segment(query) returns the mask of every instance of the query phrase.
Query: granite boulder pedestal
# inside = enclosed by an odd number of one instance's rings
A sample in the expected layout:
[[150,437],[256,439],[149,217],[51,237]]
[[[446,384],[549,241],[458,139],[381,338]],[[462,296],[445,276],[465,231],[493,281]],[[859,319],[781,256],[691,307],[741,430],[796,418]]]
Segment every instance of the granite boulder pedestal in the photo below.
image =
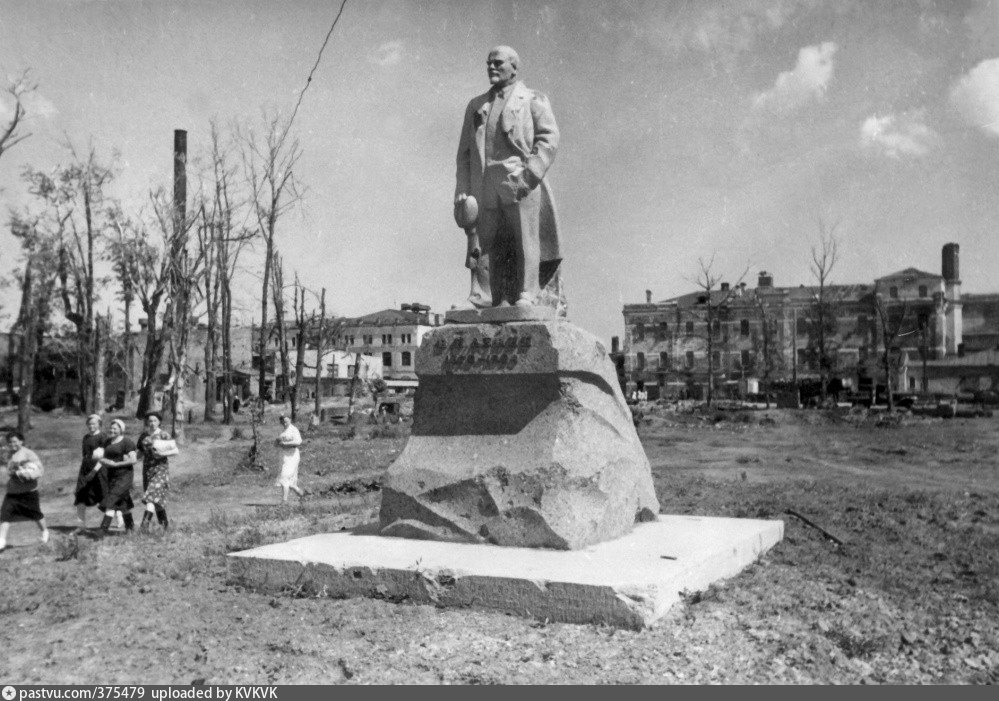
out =
[[627,534],[636,522],[654,520],[659,511],[648,462],[638,438],[613,367],[601,343],[588,332],[561,319],[448,324],[431,332],[421,345],[416,360],[420,385],[415,398],[412,435],[402,453],[390,468],[383,486],[380,519],[382,535],[507,546],[573,550]]
[[548,620],[639,628],[653,624],[686,592],[703,590],[715,581],[735,575],[782,539],[782,521],[660,515],[648,463],[607,353],[595,337],[559,317],[555,309],[502,307],[449,313],[449,323],[426,336],[415,359],[421,386],[416,393],[412,436],[384,479],[379,521],[349,532],[320,534],[228,555],[231,579],[266,592],[298,591],[334,598],[360,596],[452,607],[473,607]]

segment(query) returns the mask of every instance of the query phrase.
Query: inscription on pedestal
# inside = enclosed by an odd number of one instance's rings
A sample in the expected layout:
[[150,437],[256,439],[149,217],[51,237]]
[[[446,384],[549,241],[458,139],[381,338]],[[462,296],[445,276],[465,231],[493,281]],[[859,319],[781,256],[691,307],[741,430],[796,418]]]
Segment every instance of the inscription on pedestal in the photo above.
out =
[[445,374],[468,372],[480,373],[484,371],[506,372],[515,370],[526,360],[532,349],[532,339],[530,335],[518,333],[517,329],[503,329],[494,336],[479,333],[469,334],[470,338],[459,336],[448,341],[442,338],[435,341],[433,345],[433,355],[440,361],[441,372]]

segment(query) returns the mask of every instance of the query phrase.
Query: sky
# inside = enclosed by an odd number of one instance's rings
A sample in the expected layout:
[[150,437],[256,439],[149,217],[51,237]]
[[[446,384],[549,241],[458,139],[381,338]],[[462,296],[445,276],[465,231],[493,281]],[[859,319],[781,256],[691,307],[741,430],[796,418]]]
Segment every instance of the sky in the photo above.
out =
[[[511,0],[349,0],[295,118],[294,130],[303,151],[296,175],[306,188],[300,205],[279,220],[277,239],[289,280],[295,272],[310,289],[326,288],[329,308],[351,316],[418,301],[442,312],[467,299],[464,235],[452,219],[455,156],[465,104],[488,87],[485,57],[494,44],[512,45],[521,55],[520,79],[549,96],[562,136],[549,178],[560,218],[569,319],[607,342],[623,332],[622,305],[691,292],[702,259],[727,280],[755,285],[759,270],[772,272],[777,285],[811,284],[810,251],[817,241],[820,220],[836,223],[841,253],[831,281],[860,283],[911,266],[939,273],[943,243],[959,243],[963,292],[999,292],[999,3],[995,0],[835,0],[658,0],[546,2]],[[0,158],[0,206],[20,208],[30,202],[19,174],[26,164],[45,171],[67,161],[65,140],[117,157],[120,171],[112,193],[137,210],[151,189],[171,182],[173,129],[186,129],[192,165],[208,150],[209,122],[259,124],[264,109],[290,114],[339,6],[339,0],[0,0],[0,79],[29,70],[39,86],[28,105],[30,137]],[[238,286],[246,321],[260,309],[252,299],[260,273],[259,255],[249,255]],[[14,268],[19,252],[7,231],[0,232],[0,272]],[[10,101],[0,96],[0,119],[10,110]]]

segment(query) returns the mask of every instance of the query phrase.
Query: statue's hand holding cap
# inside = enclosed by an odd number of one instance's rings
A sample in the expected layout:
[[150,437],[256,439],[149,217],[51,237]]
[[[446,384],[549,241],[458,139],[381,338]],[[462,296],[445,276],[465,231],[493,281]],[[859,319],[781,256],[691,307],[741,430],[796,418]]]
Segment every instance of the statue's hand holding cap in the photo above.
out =
[[463,229],[468,229],[476,224],[478,213],[478,204],[474,197],[469,195],[463,198],[458,198],[455,203],[454,208],[454,217],[458,226]]

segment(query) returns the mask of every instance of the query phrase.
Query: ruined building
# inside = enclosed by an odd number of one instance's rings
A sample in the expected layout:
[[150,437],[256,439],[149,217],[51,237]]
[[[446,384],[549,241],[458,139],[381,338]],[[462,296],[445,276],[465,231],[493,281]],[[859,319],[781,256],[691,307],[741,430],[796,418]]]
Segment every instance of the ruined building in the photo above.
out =
[[654,303],[648,290],[645,303],[624,305],[625,336],[622,349],[612,346],[626,390],[645,390],[650,399],[658,397],[703,397],[710,373],[717,396],[742,396],[755,393],[761,388],[818,381],[823,376],[847,391],[868,383],[884,382],[884,352],[887,339],[889,366],[896,390],[956,391],[999,388],[999,371],[989,357],[999,345],[999,294],[961,294],[958,243],[943,246],[941,274],[910,268],[881,277],[868,284],[778,287],[769,273],[759,272],[756,288],[725,283],[710,291],[700,290]]

